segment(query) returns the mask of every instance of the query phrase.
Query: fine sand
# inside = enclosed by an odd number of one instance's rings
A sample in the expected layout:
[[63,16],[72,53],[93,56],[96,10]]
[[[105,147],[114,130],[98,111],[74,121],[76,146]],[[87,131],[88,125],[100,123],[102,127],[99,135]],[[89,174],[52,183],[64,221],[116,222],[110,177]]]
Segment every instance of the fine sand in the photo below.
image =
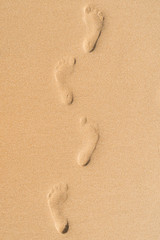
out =
[[160,1],[156,0],[100,0],[87,2],[83,0],[62,0],[58,1],[54,0],[1,0],[0,7],[1,24],[0,45],[0,168],[0,240],[83,240],[160,240],[160,41]]

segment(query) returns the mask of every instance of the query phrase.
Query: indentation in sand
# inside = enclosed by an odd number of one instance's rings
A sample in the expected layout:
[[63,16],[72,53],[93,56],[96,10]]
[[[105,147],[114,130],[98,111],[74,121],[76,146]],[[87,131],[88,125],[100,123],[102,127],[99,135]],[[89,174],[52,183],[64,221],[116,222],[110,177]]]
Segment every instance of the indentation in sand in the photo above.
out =
[[101,11],[98,10],[98,9],[91,5],[89,5],[84,8],[84,15],[83,19],[86,25],[87,34],[85,38],[83,43],[83,47],[85,52],[89,52],[93,51],[95,47],[102,30],[104,19],[104,17]]
[[77,161],[80,166],[84,166],[88,164],[95,149],[98,141],[99,139],[99,132],[98,125],[88,123],[88,121],[86,117],[84,117],[80,119],[81,130],[82,136],[82,144],[80,152],[79,150]]
[[68,188],[68,185],[63,183],[59,183],[59,184],[54,185],[52,189],[48,195],[48,204],[51,211],[52,216],[55,224],[55,226],[58,232],[63,234],[67,232],[69,228],[68,220],[64,217],[61,211],[63,203],[67,200],[68,196],[67,192]]
[[61,100],[61,102],[67,105],[71,104],[73,101],[73,93],[69,86],[68,82],[67,82],[69,75],[73,72],[74,66],[76,62],[76,59],[72,57],[65,57],[59,61],[55,67],[55,77],[57,88],[58,89]]

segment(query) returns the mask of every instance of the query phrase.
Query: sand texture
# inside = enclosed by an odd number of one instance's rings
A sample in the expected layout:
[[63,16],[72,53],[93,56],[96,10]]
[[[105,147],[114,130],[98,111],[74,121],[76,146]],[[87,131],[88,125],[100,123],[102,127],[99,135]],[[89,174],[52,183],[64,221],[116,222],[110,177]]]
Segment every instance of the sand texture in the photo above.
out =
[[160,0],[99,0],[95,1],[73,0],[0,0],[0,25],[1,29],[0,38],[0,239],[5,240],[123,240],[160,240]]

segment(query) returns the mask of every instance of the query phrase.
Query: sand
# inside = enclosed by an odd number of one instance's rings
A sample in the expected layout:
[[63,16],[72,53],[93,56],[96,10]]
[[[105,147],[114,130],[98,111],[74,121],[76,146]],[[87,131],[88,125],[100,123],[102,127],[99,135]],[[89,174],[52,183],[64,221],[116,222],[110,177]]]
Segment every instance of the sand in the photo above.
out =
[[[101,0],[87,2],[82,0],[78,1],[30,0],[1,0],[0,9],[1,21],[0,48],[0,152],[1,166],[0,189],[1,193],[0,202],[1,213],[0,220],[0,239],[7,240],[58,240],[62,239],[77,240],[118,240],[160,240],[160,81],[160,47],[159,43],[160,35],[160,2],[156,0],[119,0],[115,1]],[[104,23],[95,26],[94,22],[98,18],[84,21],[84,9],[90,3],[104,15]],[[54,218],[58,204],[60,214],[69,222],[69,230],[64,234],[59,233],[55,227]],[[69,61],[73,69],[65,70],[56,84],[55,69],[59,61],[60,70],[67,58],[76,60],[76,62]],[[56,203],[51,202],[51,209],[48,197],[54,191],[62,191],[59,183],[67,184],[67,195],[60,195]],[[92,41],[95,36],[99,37],[94,51]],[[91,31],[86,27],[86,21],[90,21]],[[78,161],[80,152],[84,162]],[[86,40],[91,43],[85,46]],[[81,130],[86,127],[86,133]],[[85,167],[84,161],[88,163]]]

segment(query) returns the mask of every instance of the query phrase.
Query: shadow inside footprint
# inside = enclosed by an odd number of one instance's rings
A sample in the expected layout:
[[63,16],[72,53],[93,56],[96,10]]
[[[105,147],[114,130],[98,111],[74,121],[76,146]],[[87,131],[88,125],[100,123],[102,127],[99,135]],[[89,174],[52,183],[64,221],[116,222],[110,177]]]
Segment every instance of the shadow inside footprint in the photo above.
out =
[[69,228],[69,224],[68,221],[63,231],[62,230],[62,234],[64,234],[68,232]]

